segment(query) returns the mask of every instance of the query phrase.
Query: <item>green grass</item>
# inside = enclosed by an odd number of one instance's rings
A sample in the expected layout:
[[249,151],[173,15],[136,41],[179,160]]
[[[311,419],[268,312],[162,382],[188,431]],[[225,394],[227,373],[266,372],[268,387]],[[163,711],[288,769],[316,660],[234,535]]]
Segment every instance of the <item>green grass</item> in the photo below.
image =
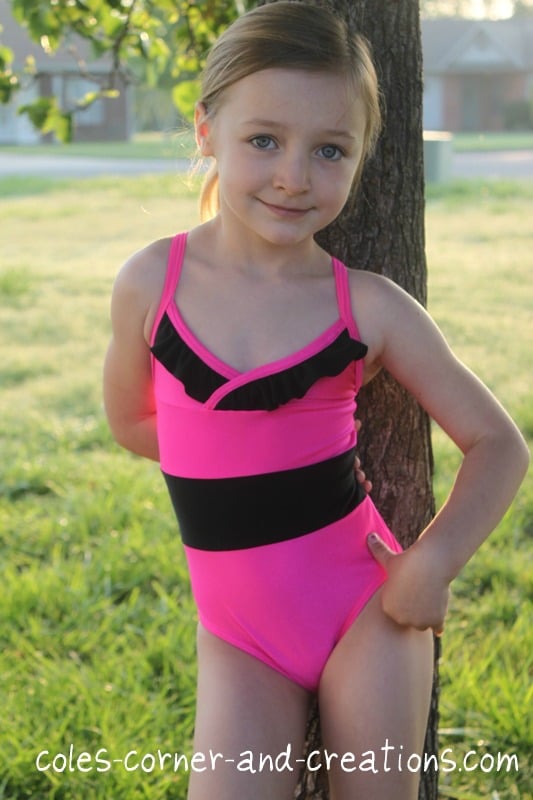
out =
[[53,143],[48,144],[0,146],[0,153],[7,153],[37,155],[76,156],[145,159],[164,159],[187,158],[195,152],[194,135],[188,127],[164,133],[140,134],[133,137],[131,141],[87,142],[75,142],[67,144]]
[[529,150],[533,149],[533,131],[526,131],[522,132],[454,133],[453,138],[453,143],[455,151],[459,152],[472,151],[491,151],[514,150]]
[[[111,439],[102,410],[100,382],[102,358],[108,336],[108,301],[114,274],[130,252],[153,239],[190,226],[196,219],[196,193],[173,176],[29,183],[24,178],[0,182],[0,336],[3,357],[0,366],[0,583],[0,669],[3,705],[0,732],[0,799],[117,800],[185,798],[185,774],[96,769],[128,753],[189,752],[194,709],[194,614],[183,555],[170,506],[157,466],[122,452]],[[455,583],[450,617],[443,642],[441,718],[442,747],[453,747],[455,758],[465,751],[518,753],[520,774],[451,773],[440,778],[444,796],[456,798],[531,799],[531,726],[526,709],[531,707],[533,487],[529,480],[506,519]],[[533,406],[529,376],[532,295],[531,272],[533,191],[522,184],[462,183],[434,191],[427,207],[431,310],[456,350],[497,393],[532,440]],[[72,744],[74,756],[103,749],[91,771],[37,772],[34,763],[39,750],[68,754]],[[453,447],[435,430],[436,494],[441,503],[459,459]]]
[[[531,798],[532,775],[530,759],[533,743],[531,728],[533,647],[531,624],[533,605],[533,567],[531,539],[533,532],[533,483],[529,477],[507,517],[454,583],[451,610],[443,643],[441,718],[441,748],[452,747],[456,753],[478,750],[478,761],[484,752],[518,754],[521,771],[518,775],[455,772],[441,778],[441,786],[453,798]],[[531,363],[531,309],[533,305],[532,259],[533,234],[528,220],[533,210],[533,187],[528,184],[459,182],[445,189],[436,188],[428,204],[427,225],[430,309],[458,355],[478,373],[510,411],[531,443],[533,436],[533,400],[527,365]],[[433,432],[437,468],[435,484],[437,500],[442,503],[459,460],[458,453],[439,430]]]

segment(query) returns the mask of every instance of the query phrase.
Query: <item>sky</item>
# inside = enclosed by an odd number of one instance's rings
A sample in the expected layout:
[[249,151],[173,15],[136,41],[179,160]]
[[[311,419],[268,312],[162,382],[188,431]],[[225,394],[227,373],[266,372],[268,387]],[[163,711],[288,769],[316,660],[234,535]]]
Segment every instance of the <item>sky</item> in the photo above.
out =
[[[515,4],[515,0],[463,0],[459,3],[455,0],[428,0],[427,6],[434,11],[447,12],[452,15],[458,13],[458,9],[460,9],[459,13],[463,14],[469,18],[489,18],[496,19],[507,18],[512,16]],[[533,0],[530,1],[533,9]]]
[[[513,11],[513,4],[512,0],[499,0],[499,2],[495,4],[494,15],[502,18],[511,16]],[[484,17],[484,10],[483,8],[484,4],[483,0],[471,0],[472,10],[472,15],[476,17]]]

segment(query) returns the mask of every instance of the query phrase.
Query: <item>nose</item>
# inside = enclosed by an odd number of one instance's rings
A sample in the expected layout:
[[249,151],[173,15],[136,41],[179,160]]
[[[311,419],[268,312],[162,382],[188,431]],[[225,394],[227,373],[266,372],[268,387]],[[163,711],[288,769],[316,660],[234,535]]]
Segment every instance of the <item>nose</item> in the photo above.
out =
[[274,185],[276,189],[281,189],[288,195],[297,195],[302,194],[308,191],[310,187],[310,174],[308,158],[304,153],[288,150],[281,153],[277,161],[274,176]]

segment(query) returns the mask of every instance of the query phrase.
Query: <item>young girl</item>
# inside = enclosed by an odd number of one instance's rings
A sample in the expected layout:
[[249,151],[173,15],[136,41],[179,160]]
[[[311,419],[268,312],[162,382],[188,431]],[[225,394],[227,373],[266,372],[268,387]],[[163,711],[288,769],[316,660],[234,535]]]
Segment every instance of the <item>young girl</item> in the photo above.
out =
[[[196,136],[202,155],[214,159],[203,197],[205,222],[187,233],[153,243],[127,261],[117,280],[112,303],[113,336],[105,365],[105,404],[116,440],[133,452],[159,460],[179,522],[198,610],[198,691],[194,751],[205,756],[204,768],[190,773],[189,800],[290,800],[297,780],[310,695],[318,692],[324,745],[333,799],[415,800],[419,778],[396,756],[422,753],[432,677],[432,632],[442,633],[450,583],[502,516],[526,471],[527,452],[520,434],[490,392],[453,356],[425,311],[398,287],[377,275],[348,269],[317,246],[313,236],[337,217],[356,183],[379,128],[378,88],[367,47],[324,9],[299,3],[278,2],[257,8],[237,20],[214,45],[205,70],[202,98],[196,109]],[[354,476],[355,395],[383,367],[399,379],[461,449],[465,457],[448,502],[412,547],[403,552]],[[287,756],[280,768],[258,770],[260,756]],[[361,754],[375,753],[374,769],[357,768]]]

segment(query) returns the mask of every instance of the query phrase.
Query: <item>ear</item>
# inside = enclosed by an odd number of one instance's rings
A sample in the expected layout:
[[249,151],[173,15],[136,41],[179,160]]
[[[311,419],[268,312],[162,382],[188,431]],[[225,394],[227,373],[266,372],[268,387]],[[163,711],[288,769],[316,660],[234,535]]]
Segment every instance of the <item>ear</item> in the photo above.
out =
[[202,156],[212,156],[213,154],[210,138],[211,138],[211,121],[208,116],[206,107],[204,103],[200,102],[196,104],[194,118],[195,132],[196,142]]

